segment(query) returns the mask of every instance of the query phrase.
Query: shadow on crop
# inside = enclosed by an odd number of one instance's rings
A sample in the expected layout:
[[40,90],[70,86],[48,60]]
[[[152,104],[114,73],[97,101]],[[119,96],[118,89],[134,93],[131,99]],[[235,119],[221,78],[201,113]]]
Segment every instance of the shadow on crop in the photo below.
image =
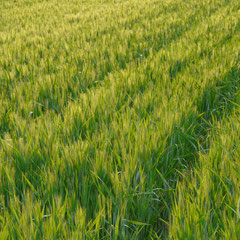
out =
[[[161,219],[168,222],[171,212],[169,212],[174,200],[172,191],[175,187],[178,180],[181,179],[181,172],[194,168],[198,162],[198,152],[207,152],[210,146],[209,141],[210,136],[209,131],[212,127],[213,121],[220,121],[230,115],[236,104],[233,103],[237,101],[237,93],[239,93],[240,81],[240,72],[239,63],[237,62],[222,78],[218,80],[214,86],[210,87],[206,87],[201,98],[196,102],[197,108],[197,112],[191,111],[183,115],[179,125],[176,125],[172,134],[170,134],[167,140],[165,151],[162,151],[161,146],[158,151],[153,151],[152,157],[155,163],[154,167],[158,169],[161,173],[158,186],[166,189],[163,193],[164,201],[160,198],[159,208],[163,209],[159,217]],[[156,220],[156,231],[162,236],[167,236],[167,229],[166,224],[162,222],[159,226],[159,220]],[[153,168],[152,174],[156,175]],[[168,182],[168,185],[164,184],[164,181]],[[165,208],[160,207],[164,204]]]

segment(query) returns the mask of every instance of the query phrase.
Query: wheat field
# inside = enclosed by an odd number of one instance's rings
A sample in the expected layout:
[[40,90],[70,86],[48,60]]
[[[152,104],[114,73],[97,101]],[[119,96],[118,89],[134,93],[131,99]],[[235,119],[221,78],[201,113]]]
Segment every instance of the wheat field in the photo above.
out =
[[240,0],[16,0],[0,0],[0,239],[111,239],[115,240],[146,239],[240,239]]

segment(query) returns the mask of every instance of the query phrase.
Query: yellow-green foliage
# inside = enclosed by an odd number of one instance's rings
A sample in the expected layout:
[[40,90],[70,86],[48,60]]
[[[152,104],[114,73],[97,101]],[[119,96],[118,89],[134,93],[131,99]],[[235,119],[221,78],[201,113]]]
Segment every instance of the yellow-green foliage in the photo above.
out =
[[240,234],[240,161],[239,91],[240,83],[240,0],[41,0],[9,0],[0,2],[0,239],[211,239],[237,239]]

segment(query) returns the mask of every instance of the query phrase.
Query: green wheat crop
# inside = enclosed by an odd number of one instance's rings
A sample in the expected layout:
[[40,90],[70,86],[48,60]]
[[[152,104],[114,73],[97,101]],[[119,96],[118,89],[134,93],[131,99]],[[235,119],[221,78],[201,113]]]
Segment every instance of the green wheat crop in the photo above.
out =
[[238,0],[0,0],[0,239],[112,239],[116,240],[145,239],[240,239],[240,4]]

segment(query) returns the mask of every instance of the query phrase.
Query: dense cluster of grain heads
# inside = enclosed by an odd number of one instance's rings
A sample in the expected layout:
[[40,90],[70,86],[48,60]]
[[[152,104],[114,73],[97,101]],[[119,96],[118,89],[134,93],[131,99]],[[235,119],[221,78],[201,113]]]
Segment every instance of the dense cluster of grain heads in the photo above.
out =
[[239,0],[35,0],[10,0],[0,2],[0,239],[185,239],[237,239],[240,234],[240,161],[240,7]]

